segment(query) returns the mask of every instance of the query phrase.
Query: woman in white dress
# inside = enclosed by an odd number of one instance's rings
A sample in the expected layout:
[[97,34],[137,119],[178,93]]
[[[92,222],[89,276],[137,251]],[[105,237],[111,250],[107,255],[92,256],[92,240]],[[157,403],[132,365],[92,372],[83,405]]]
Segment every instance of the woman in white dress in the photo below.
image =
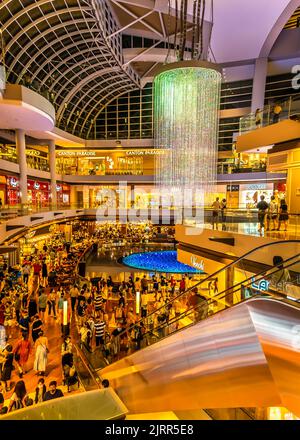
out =
[[43,331],[41,331],[38,338],[35,343],[35,355],[34,366],[34,370],[37,371],[38,375],[45,375],[46,368],[48,359],[47,355],[49,351],[48,342],[48,338],[43,335]]

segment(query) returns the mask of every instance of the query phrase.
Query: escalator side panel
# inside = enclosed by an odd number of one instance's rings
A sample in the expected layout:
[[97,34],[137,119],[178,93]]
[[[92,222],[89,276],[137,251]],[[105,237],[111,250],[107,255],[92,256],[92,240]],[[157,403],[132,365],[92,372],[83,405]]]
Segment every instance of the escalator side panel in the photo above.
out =
[[254,325],[269,366],[272,376],[282,400],[282,405],[295,414],[300,415],[300,329],[299,310],[274,301],[270,301],[266,302],[258,300],[249,304],[249,309]]
[[[163,340],[101,370],[101,378],[107,378],[131,412],[161,411],[206,408],[222,408],[280,406],[281,399],[271,373],[247,304],[252,300],[208,318]],[[298,319],[300,324],[300,311]]]

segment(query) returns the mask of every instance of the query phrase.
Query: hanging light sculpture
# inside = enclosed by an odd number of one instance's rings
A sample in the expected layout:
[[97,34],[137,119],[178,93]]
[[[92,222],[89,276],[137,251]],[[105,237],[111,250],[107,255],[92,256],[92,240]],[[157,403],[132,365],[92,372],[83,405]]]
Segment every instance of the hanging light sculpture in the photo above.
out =
[[186,189],[193,192],[193,205],[198,194],[202,196],[203,203],[203,194],[212,191],[216,180],[217,150],[217,143],[220,95],[221,75],[220,71],[216,65],[205,61],[190,60],[177,62],[165,65],[156,76],[154,80],[154,126],[155,148],[160,149],[166,149],[165,154],[156,156],[156,185],[159,186],[162,194],[181,194],[185,199]]

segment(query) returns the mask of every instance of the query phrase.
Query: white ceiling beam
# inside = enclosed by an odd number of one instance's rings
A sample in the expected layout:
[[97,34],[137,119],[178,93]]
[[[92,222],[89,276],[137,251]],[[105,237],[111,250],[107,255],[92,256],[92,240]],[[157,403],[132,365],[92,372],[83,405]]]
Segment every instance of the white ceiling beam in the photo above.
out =
[[146,9],[150,9],[153,10],[155,6],[155,0],[116,0],[118,1],[114,1],[114,3],[123,3],[129,5],[140,7],[142,7]]
[[163,32],[164,38],[168,37],[167,36],[166,28],[163,20],[163,16],[162,16],[161,12],[159,12],[159,16],[161,25]]
[[132,62],[140,58],[140,57],[148,52],[162,42],[160,41],[158,41],[150,47],[143,50],[138,54],[134,56],[124,64],[123,63],[123,67],[126,66]]
[[[119,2],[115,0],[111,0],[112,2],[113,3],[124,11],[129,15],[136,19],[139,19],[138,15],[135,14],[130,11]],[[139,21],[142,23],[142,24],[153,32],[157,34],[161,38],[164,36],[159,32],[152,26],[150,25],[146,22],[142,20]]]
[[153,13],[153,11],[150,11],[148,12],[142,16],[129,23],[125,26],[119,29],[113,33],[108,36],[107,38],[110,38],[125,30],[129,28],[133,25],[139,22],[144,21],[142,20]]

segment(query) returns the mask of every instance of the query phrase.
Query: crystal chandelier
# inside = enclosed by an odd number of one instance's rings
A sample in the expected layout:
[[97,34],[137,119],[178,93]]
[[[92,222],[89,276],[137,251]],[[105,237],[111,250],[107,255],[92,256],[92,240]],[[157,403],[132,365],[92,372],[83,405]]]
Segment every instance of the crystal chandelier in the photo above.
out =
[[[217,150],[218,122],[219,116],[221,73],[216,65],[205,61],[194,60],[182,61],[165,65],[157,74],[154,80],[154,131],[155,149],[165,149],[165,154],[156,156],[156,183],[162,194],[179,194],[184,199],[187,190],[192,195],[192,204],[198,203],[203,204],[203,195],[212,191],[216,180]],[[200,195],[199,199],[196,203],[197,195]]]

